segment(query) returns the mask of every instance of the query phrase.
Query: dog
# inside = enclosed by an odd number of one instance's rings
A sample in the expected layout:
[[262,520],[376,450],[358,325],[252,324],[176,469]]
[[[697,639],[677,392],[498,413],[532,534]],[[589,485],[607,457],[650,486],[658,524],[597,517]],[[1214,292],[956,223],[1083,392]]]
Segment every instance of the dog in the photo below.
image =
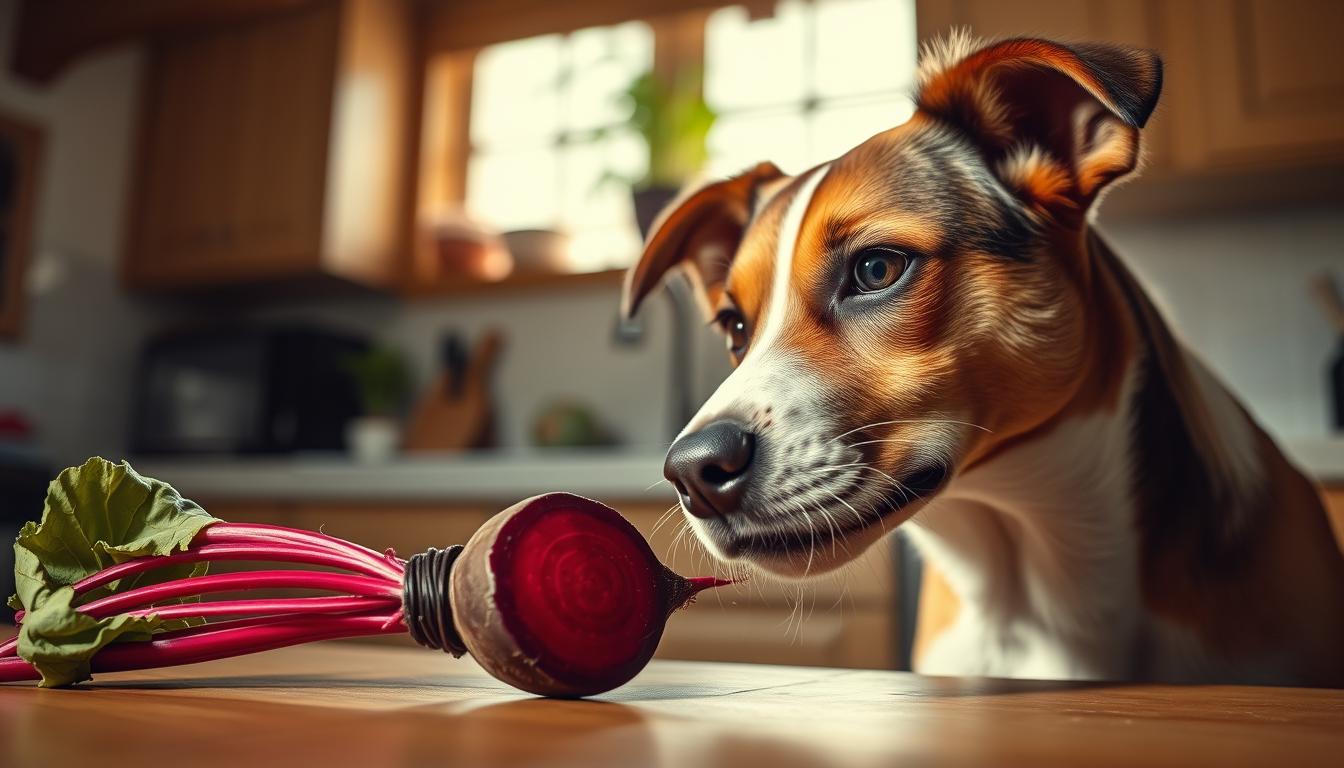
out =
[[913,117],[829,162],[790,177],[768,162],[686,193],[661,214],[623,288],[626,317],[676,268],[687,274],[711,322],[724,333],[735,368],[689,423],[667,453],[665,472],[698,539],[719,559],[792,579],[839,567],[900,526],[928,563],[914,669],[924,673],[1050,679],[1344,685],[1344,562],[1316,489],[1189,349],[1179,344],[1141,288],[1088,222],[1099,197],[1140,165],[1140,133],[1159,100],[1163,67],[1156,53],[1129,47],[1020,38],[987,43],[958,33],[923,49]]

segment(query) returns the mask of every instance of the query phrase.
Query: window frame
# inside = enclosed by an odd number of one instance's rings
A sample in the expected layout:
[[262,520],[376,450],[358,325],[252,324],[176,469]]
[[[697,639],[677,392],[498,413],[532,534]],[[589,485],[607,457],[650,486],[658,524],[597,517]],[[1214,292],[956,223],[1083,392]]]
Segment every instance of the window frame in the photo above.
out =
[[[423,225],[445,206],[460,206],[466,203],[468,170],[473,151],[470,124],[475,59],[485,45],[467,49],[430,46],[423,59],[426,98],[422,107],[413,267],[420,280],[438,275],[434,247]],[[752,20],[773,17],[777,0],[714,1],[664,15],[644,16],[637,12],[629,18],[613,18],[548,30],[529,30],[512,38],[498,33],[488,44],[543,34],[569,34],[590,26],[606,26],[640,20],[649,26],[653,40],[653,74],[668,83],[679,73],[704,70],[705,61],[706,26],[710,16],[724,7],[743,6]],[[767,114],[777,111],[796,113],[808,120],[827,107],[854,107],[886,101],[883,91],[828,97],[819,96],[812,82],[803,101],[721,111],[726,115]],[[563,137],[575,132],[561,129],[551,143],[538,145],[560,150],[566,145]],[[815,48],[815,36],[809,36],[809,46]],[[808,53],[815,62],[816,51]],[[803,0],[811,5],[817,0]]]
[[[427,62],[427,93],[434,93],[437,98],[429,99],[423,120],[427,137],[436,137],[427,153],[425,167],[448,165],[429,182],[430,197],[437,202],[459,204],[465,203],[467,169],[473,150],[470,133],[472,95],[475,60],[482,48],[432,55]],[[661,80],[670,81],[674,74],[688,67],[700,67],[703,61],[705,23],[715,8],[688,11],[676,16],[626,20],[644,22],[649,26],[653,37],[653,73]],[[570,35],[579,29],[569,29],[552,34]],[[546,146],[562,147],[564,142],[558,141]]]

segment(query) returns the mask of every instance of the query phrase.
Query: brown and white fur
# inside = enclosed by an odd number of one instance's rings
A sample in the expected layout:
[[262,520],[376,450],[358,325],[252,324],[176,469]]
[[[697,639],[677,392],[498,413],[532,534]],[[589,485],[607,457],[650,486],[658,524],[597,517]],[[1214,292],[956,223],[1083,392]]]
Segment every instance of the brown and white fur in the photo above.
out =
[[[1136,170],[1140,136],[1161,89],[1161,63],[1153,53],[1115,46],[1020,39],[986,44],[957,34],[924,52],[915,116],[830,162],[789,178],[769,163],[694,191],[666,211],[627,281],[624,311],[631,314],[671,268],[683,267],[736,347],[737,367],[686,428],[686,435],[722,418],[745,425],[756,438],[750,485],[737,508],[716,517],[687,517],[699,538],[716,556],[782,576],[800,577],[836,568],[901,524],[931,565],[916,668],[924,672],[1043,678],[1252,682],[1344,686],[1344,563],[1316,491],[1202,363],[1176,340],[1130,274],[1088,224],[1088,213],[1106,186]],[[897,283],[876,293],[857,290],[855,262],[874,252],[903,271]]]

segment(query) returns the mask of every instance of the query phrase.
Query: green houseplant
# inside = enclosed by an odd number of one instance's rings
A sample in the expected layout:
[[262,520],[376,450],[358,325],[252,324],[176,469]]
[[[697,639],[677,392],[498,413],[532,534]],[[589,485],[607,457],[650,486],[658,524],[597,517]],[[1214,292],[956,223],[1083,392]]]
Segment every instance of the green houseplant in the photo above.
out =
[[396,450],[400,437],[400,431],[396,416],[403,404],[409,389],[409,376],[403,356],[395,349],[375,346],[366,351],[346,358],[345,367],[354,383],[362,406],[363,416],[351,421],[346,430],[347,445],[356,459],[365,462],[377,462],[389,459]]
[[648,166],[644,177],[630,181],[637,220],[642,234],[646,236],[653,220],[661,209],[674,199],[680,188],[705,166],[707,158],[707,136],[718,116],[703,98],[701,73],[697,70],[684,70],[671,79],[659,78],[652,70],[636,77],[621,95],[630,108],[628,123],[644,140],[648,149]]

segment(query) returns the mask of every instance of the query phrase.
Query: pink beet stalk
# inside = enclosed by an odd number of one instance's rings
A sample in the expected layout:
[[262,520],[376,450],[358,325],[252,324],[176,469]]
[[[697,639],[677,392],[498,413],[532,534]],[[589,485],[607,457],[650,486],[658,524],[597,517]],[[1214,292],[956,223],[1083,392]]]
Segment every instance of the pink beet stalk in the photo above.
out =
[[[716,577],[682,578],[661,564],[634,527],[608,506],[567,494],[549,494],[521,502],[492,519],[464,547],[428,551],[407,561],[326,535],[275,526],[215,523],[203,529],[183,552],[134,559],[106,568],[72,585],[76,596],[170,565],[225,561],[253,561],[333,568],[342,571],[274,570],[189,577],[125,589],[75,607],[96,620],[118,615],[155,616],[162,620],[205,619],[207,624],[156,633],[148,640],[114,642],[98,651],[89,664],[95,673],[197,663],[325,639],[408,632],[421,644],[459,654],[470,651],[489,673],[520,688],[550,696],[582,696],[602,692],[630,680],[653,655],[668,615],[706,589],[732,583]],[[40,671],[16,656],[17,639],[0,645],[0,682],[41,679]],[[257,596],[211,602],[179,602],[218,592],[308,588],[337,594],[296,598]]]
[[400,598],[395,596],[378,597],[352,596],[280,599],[249,599],[209,602],[187,603],[123,611],[91,603],[79,610],[97,619],[121,613],[138,616],[155,615],[164,620],[248,615],[275,616],[291,616],[311,614],[342,614],[380,611],[390,614],[400,608]]
[[278,588],[327,590],[372,597],[382,596],[400,598],[401,586],[382,580],[345,574],[301,571],[261,571],[255,572],[221,574],[183,579],[151,585],[108,596],[81,606],[80,610],[94,616],[106,616],[168,600],[213,593],[244,590]]
[[107,568],[72,585],[76,594],[82,594],[120,579],[169,565],[192,562],[233,561],[261,561],[284,562],[332,567],[355,571],[374,578],[395,578],[395,575],[362,560],[354,561],[336,552],[319,548],[294,544],[254,543],[213,543],[198,545],[194,542],[188,550],[170,555],[136,558]]
[[352,567],[358,562],[392,577],[400,576],[404,571],[405,563],[391,552],[381,553],[341,539],[314,532],[261,524],[217,523],[201,531],[192,543],[199,545],[221,543],[261,544],[268,541],[285,542],[326,549],[344,555],[349,568],[353,570],[364,570]]
[[[298,617],[269,624],[213,629],[207,625],[168,638],[149,641],[112,644],[100,651],[91,662],[94,672],[114,672],[182,665],[215,660],[315,641],[404,632],[404,627],[388,623],[388,616],[370,615],[321,617]],[[40,679],[41,675],[23,659],[0,659],[0,682],[7,682]]]
[[[136,616],[154,615],[165,620],[198,618],[209,619],[224,616],[249,616],[267,618],[284,618],[297,615],[322,614],[331,615],[379,611],[391,615],[401,608],[400,598],[391,596],[378,597],[356,596],[325,596],[282,599],[271,598],[187,603],[159,607],[143,608],[124,612]],[[89,605],[79,609],[98,619],[123,612]],[[0,659],[15,655],[18,640],[16,636],[0,645]],[[220,626],[218,622],[210,626]],[[23,616],[21,611],[16,616]]]

